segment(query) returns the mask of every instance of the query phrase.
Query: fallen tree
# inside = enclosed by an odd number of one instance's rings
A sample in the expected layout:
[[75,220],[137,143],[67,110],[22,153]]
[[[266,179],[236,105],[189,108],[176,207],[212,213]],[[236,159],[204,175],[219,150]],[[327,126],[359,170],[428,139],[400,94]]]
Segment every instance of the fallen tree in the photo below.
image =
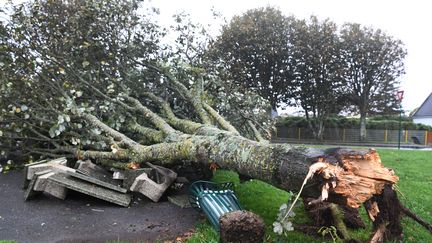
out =
[[[203,102],[181,83],[169,75],[165,75],[175,91],[191,105],[192,109],[201,122],[176,117],[168,102],[153,93],[143,92],[140,98],[121,93],[115,97],[109,96],[79,76],[82,87],[100,98],[109,100],[120,110],[131,117],[139,117],[144,122],[132,121],[122,128],[123,132],[114,129],[94,114],[81,109],[73,103],[69,113],[71,123],[83,122],[87,130],[100,129],[95,139],[103,142],[108,140],[109,148],[96,150],[91,144],[84,146],[75,146],[64,141],[60,142],[51,138],[41,129],[34,127],[29,128],[33,135],[44,141],[47,148],[36,147],[28,148],[30,152],[50,156],[66,156],[83,159],[91,159],[102,162],[106,166],[125,168],[128,163],[137,163],[152,162],[166,166],[183,161],[207,164],[215,164],[219,167],[235,171],[241,174],[267,182],[279,188],[289,191],[299,191],[305,177],[314,175],[314,180],[308,183],[302,192],[302,196],[312,197],[319,201],[328,201],[355,208],[360,207],[364,202],[373,205],[367,209],[372,220],[380,219],[380,223],[372,239],[383,239],[384,235],[400,237],[400,231],[387,233],[386,229],[394,219],[386,214],[391,204],[383,206],[371,199],[382,196],[386,188],[392,188],[398,179],[391,170],[383,166],[376,151],[372,149],[364,151],[341,149],[324,150],[284,144],[272,144],[262,139],[260,135],[256,134],[257,141],[243,137],[232,125],[211,107]],[[71,126],[62,136],[78,133],[80,129]],[[146,141],[143,143],[138,142],[126,134],[130,134]],[[148,67],[158,72],[163,72],[149,64]],[[154,110],[145,105],[142,101],[150,103]],[[384,213],[387,218],[380,217]],[[258,129],[252,129],[257,133]]]
[[[2,110],[0,123],[1,149],[11,156],[15,154],[36,157],[55,157],[66,156],[71,158],[92,159],[106,166],[121,168],[147,162],[168,166],[177,163],[196,163],[233,170],[243,175],[264,181],[284,190],[299,192],[305,178],[312,176],[300,194],[304,197],[314,198],[311,203],[330,202],[354,208],[366,203],[369,215],[376,224],[372,239],[381,239],[400,236],[400,224],[398,220],[400,209],[397,200],[390,202],[382,200],[384,195],[394,194],[393,187],[399,178],[392,171],[382,165],[376,150],[363,150],[335,149],[327,150],[282,144],[270,144],[250,117],[242,124],[249,129],[234,126],[208,103],[203,83],[207,81],[200,72],[189,75],[172,75],[169,67],[154,58],[160,50],[156,46],[158,33],[155,26],[143,19],[139,21],[134,11],[138,7],[125,1],[118,5],[108,2],[74,1],[63,3],[51,1],[21,5],[16,8],[10,24],[5,27],[7,35],[2,45],[5,50],[2,61],[8,64],[0,66],[2,70],[0,105]],[[239,133],[245,130],[251,131],[252,136]]]

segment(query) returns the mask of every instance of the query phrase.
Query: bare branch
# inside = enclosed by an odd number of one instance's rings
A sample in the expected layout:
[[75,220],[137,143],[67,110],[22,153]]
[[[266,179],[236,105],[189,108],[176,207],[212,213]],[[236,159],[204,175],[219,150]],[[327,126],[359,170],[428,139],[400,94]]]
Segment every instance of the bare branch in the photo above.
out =
[[216,111],[209,105],[203,102],[203,106],[206,111],[213,117],[222,128],[235,134],[239,134],[239,132],[224,118]]
[[251,120],[247,120],[247,122],[249,126],[252,130],[257,141],[260,142],[269,142],[263,138],[260,133],[255,126]]
[[182,119],[178,118],[173,112],[170,106],[166,101],[159,97],[149,92],[146,92],[143,94],[149,98],[163,109],[164,114],[167,118],[167,122],[179,130],[189,134],[206,135],[216,135],[224,132],[215,127],[191,121],[192,120]]
[[160,143],[164,141],[164,137],[165,137],[163,132],[150,128],[142,126],[135,122],[130,122],[130,125],[129,123],[128,128],[135,132],[140,133],[138,134],[143,135],[146,140],[150,143]]
[[164,76],[178,89],[174,90],[178,92],[182,95],[191,103],[195,111],[198,115],[203,123],[209,125],[211,124],[211,121],[209,117],[203,107],[203,105],[199,97],[192,95],[192,94],[187,87],[173,77],[173,76],[157,67],[148,63],[144,63],[139,61],[135,59],[130,59],[130,60],[139,65],[141,65],[149,68],[159,73]]
[[168,135],[172,135],[178,133],[175,129],[170,126],[165,120],[155,113],[148,108],[143,105],[142,105],[140,101],[134,98],[125,95],[121,96],[133,104],[134,104],[135,109],[139,111],[148,119],[152,122],[154,126],[161,130],[164,134]]

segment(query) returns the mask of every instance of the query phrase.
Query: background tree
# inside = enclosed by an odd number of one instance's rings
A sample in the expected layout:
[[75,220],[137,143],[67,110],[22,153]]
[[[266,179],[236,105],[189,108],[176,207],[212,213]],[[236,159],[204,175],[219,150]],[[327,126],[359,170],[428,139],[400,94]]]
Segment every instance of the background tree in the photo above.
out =
[[401,41],[394,38],[379,30],[375,30],[371,28],[363,27],[358,24],[345,24],[341,30],[341,38],[342,58],[344,65],[343,77],[346,83],[346,93],[348,98],[355,107],[360,115],[360,139],[365,141],[366,135],[366,117],[368,113],[375,112],[387,112],[396,108],[395,94],[399,86],[400,81],[399,78],[404,72],[404,64],[403,62],[406,52]]
[[229,81],[255,92],[270,102],[272,108],[275,112],[279,102],[288,102],[290,93],[289,84],[292,79],[289,63],[290,54],[289,49],[290,23],[292,19],[284,16],[279,10],[269,7],[250,10],[240,16],[234,16],[230,23],[222,28],[222,33],[211,47],[211,55],[217,66],[226,71],[221,78]]
[[301,20],[295,21],[290,39],[292,59],[290,59],[292,63],[294,80],[292,88],[294,90],[294,98],[299,106],[303,109],[311,131],[313,132],[315,138],[322,139],[324,128],[324,121],[331,115],[338,114],[344,105],[341,101],[343,96],[341,88],[343,84],[341,77],[341,72],[340,51],[339,38],[336,24],[327,19],[323,21],[319,21],[314,15],[308,20]]

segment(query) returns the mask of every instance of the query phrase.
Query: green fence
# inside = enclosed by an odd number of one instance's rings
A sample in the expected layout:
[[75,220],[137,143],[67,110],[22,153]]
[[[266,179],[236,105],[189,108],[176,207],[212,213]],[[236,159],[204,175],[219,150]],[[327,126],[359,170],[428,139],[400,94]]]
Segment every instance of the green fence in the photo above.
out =
[[[349,129],[325,128],[323,135],[323,140],[326,141],[349,143],[356,143],[360,141],[359,129]],[[279,126],[275,135],[276,140],[315,140],[312,131],[309,129],[294,127],[289,127]],[[368,143],[397,144],[398,142],[399,130],[388,130],[368,129],[366,132],[366,139],[364,142]],[[400,140],[402,144],[415,144],[428,146],[427,145],[432,145],[431,132],[420,130],[402,130],[400,134]]]

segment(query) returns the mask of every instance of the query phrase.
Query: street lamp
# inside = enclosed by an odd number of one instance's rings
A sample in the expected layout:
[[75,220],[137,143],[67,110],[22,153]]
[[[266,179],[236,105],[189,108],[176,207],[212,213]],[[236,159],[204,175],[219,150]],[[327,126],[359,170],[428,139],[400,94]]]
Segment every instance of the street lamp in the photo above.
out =
[[405,91],[401,90],[396,93],[396,98],[399,103],[400,109],[399,123],[398,140],[398,150],[400,150],[401,136],[401,128],[402,112],[402,101],[404,93],[404,92]]

